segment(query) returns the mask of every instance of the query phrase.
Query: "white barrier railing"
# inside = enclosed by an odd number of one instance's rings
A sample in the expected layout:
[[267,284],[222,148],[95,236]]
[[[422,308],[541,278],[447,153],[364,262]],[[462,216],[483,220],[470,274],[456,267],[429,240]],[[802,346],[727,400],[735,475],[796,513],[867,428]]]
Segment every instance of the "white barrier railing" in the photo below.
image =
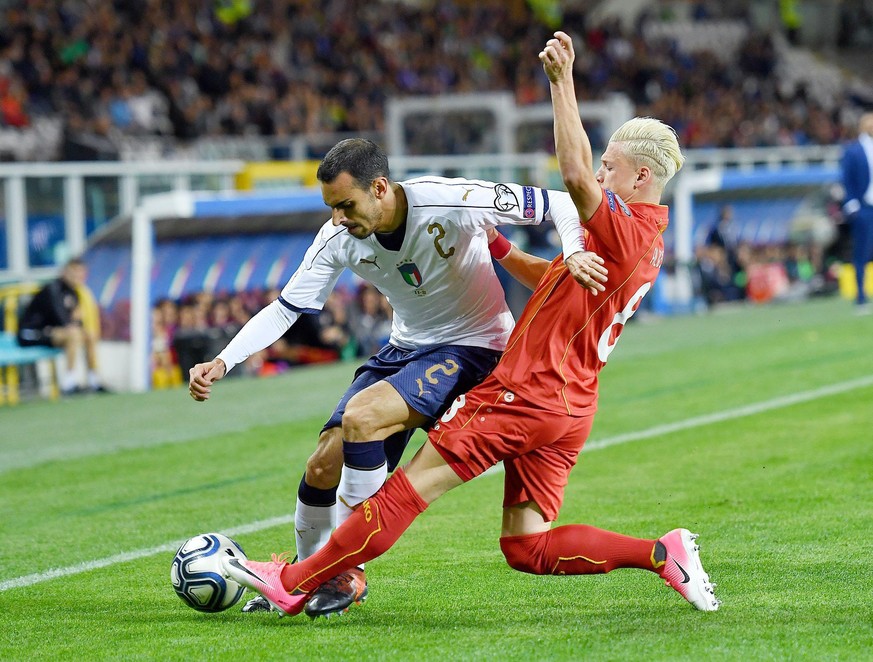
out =
[[192,189],[192,177],[214,176],[217,180],[216,190],[234,190],[234,177],[244,166],[243,161],[221,161],[175,162],[139,162],[23,163],[0,164],[0,183],[4,204],[0,212],[5,220],[6,268],[0,268],[0,281],[31,280],[44,278],[56,272],[57,266],[37,267],[30,264],[28,241],[28,211],[27,180],[44,180],[58,178],[63,181],[57,212],[64,217],[63,253],[69,256],[80,254],[87,244],[85,178],[94,177],[114,179],[118,198],[118,214],[130,215],[143,196],[141,184],[145,178],[159,177],[169,179],[166,191],[184,191]]
[[[29,264],[27,180],[59,178],[63,181],[57,212],[64,218],[64,254],[71,256],[81,253],[86,245],[86,179],[90,177],[114,178],[118,200],[118,215],[130,216],[144,194],[202,189],[203,185],[192,186],[192,178],[211,176],[216,179],[210,190],[226,191],[234,189],[234,177],[245,165],[241,160],[219,161],[161,162],[27,163],[0,164],[0,218],[5,219],[6,267],[0,266],[0,281],[35,280],[46,278],[56,273],[58,265],[40,267]],[[520,154],[428,156],[392,156],[390,160],[394,179],[401,179],[424,173],[434,173],[502,181],[523,181],[542,186],[560,187],[553,158],[544,153]],[[835,164],[839,159],[841,147],[824,146],[733,149],[689,150],[687,166],[676,178],[671,189],[680,193],[675,210],[677,238],[691,225],[689,205],[684,197],[689,189],[683,178],[695,179],[694,173],[715,168],[751,168],[763,166],[776,169],[786,165]],[[158,176],[168,182],[163,188],[143,191],[143,181]],[[688,259],[686,242],[678,244],[683,253],[679,261]]]

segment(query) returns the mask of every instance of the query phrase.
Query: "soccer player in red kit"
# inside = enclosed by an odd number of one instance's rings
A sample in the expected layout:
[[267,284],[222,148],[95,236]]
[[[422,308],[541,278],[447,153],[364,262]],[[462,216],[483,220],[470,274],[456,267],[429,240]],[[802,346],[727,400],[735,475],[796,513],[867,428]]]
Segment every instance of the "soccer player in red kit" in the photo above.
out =
[[677,528],[656,539],[639,539],[585,525],[552,526],[560,509],[568,476],[589,433],[597,404],[598,378],[625,325],[655,281],[664,255],[662,234],[668,223],[668,209],[659,204],[662,190],[684,161],[674,130],[653,118],[634,118],[614,133],[595,173],[590,144],[579,117],[572,77],[573,47],[568,35],[558,31],[539,54],[552,89],[556,146],[561,173],[586,229],[586,249],[600,255],[609,274],[605,291],[598,295],[583,288],[570,276],[560,257],[546,265],[514,248],[501,261],[515,275],[539,276],[537,285],[511,335],[505,352],[492,375],[455,402],[429,433],[428,441],[404,469],[397,470],[376,495],[365,501],[323,549],[299,564],[287,564],[279,557],[268,563],[225,559],[225,574],[265,596],[281,613],[294,614],[302,611],[311,591],[334,576],[387,550],[426,507],[441,495],[503,460],[506,474],[500,546],[510,567],[527,573],[564,575],[604,573],[616,568],[640,568],[657,574],[700,611],[715,611],[720,604],[701,564],[694,534]]

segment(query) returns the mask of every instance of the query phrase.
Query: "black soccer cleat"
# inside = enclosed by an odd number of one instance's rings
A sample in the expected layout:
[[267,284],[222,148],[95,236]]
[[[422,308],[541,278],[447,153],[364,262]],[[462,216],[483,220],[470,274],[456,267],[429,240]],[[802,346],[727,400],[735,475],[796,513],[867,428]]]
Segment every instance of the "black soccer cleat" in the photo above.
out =
[[354,568],[324,583],[314,592],[304,608],[304,612],[312,619],[322,616],[328,617],[334,614],[344,614],[352,605],[364,603],[368,596],[368,586],[364,571],[358,568]]
[[243,613],[264,612],[269,612],[273,609],[267,599],[260,595],[248,600],[241,610]]

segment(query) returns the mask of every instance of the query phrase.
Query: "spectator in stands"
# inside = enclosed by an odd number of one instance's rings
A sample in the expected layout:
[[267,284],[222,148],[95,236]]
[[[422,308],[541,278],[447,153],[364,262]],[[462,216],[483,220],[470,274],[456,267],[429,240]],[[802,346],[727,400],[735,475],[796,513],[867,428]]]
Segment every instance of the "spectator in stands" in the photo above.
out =
[[0,77],[0,126],[8,126],[18,128],[22,128],[28,126],[30,122],[27,114],[25,110],[27,99],[27,94],[23,86],[19,83],[11,83],[6,77]]
[[[0,62],[8,66],[10,86],[22,89],[23,114],[80,115],[89,127],[101,131],[96,144],[118,139],[105,106],[106,94],[124,96],[125,135],[170,133],[182,140],[230,134],[291,135],[342,131],[361,132],[383,131],[384,101],[391,96],[510,90],[521,103],[547,101],[547,89],[530,66],[518,66],[518,53],[537,49],[544,21],[522,0],[481,0],[475,3],[447,0],[436,5],[390,1],[371,3],[350,22],[343,3],[286,0],[252,3],[253,13],[230,23],[220,20],[205,4],[169,3],[160,10],[139,11],[134,2],[57,3],[8,0],[0,3]],[[578,48],[577,73],[586,83],[582,95],[593,89],[602,95],[632,89],[638,115],[662,116],[676,126],[690,147],[830,143],[841,139],[843,128],[834,109],[855,105],[853,100],[833,96],[817,101],[801,90],[786,92],[772,73],[779,56],[772,39],[753,32],[728,60],[703,51],[683,52],[680,44],[645,37],[647,25],[638,25],[634,33],[617,21],[594,26],[586,13],[566,5],[564,19],[586,35],[585,48]],[[485,152],[494,136],[472,130],[473,119],[416,127],[409,153]],[[688,16],[715,19],[737,16],[737,3],[695,2]],[[651,11],[646,20],[660,20],[659,12]]]
[[698,275],[700,283],[700,292],[709,308],[721,303],[743,299],[743,291],[735,282],[735,273],[732,271],[723,248],[713,244],[704,244],[699,246],[696,253]]
[[817,275],[810,254],[809,246],[797,242],[789,242],[785,249],[784,266],[789,285],[787,299],[796,300],[804,299],[811,295],[820,285],[817,281]]
[[241,327],[247,323],[252,316],[252,310],[259,310],[261,306],[260,301],[252,304],[248,304],[244,293],[238,293],[231,296],[229,300],[229,306],[231,317],[235,323]]
[[705,240],[705,245],[718,247],[723,250],[733,277],[739,269],[737,258],[737,237],[733,222],[733,208],[729,205],[725,205],[720,209],[718,218],[716,222],[711,228],[708,233]]
[[229,302],[225,297],[212,299],[208,306],[208,327],[209,347],[206,354],[214,354],[220,351],[236,334],[243,327],[232,318]]
[[360,358],[373,355],[386,343],[391,331],[393,314],[385,296],[369,283],[363,283],[359,290],[357,300],[358,311],[354,325],[357,344],[357,353]]
[[[83,260],[74,258],[65,265],[59,277],[45,285],[32,299],[23,312],[19,321],[18,341],[21,346],[43,346],[63,348],[65,355],[65,368],[60,379],[61,393],[68,394],[84,391],[101,392],[106,391],[99,376],[96,346],[99,336],[99,312],[93,296],[85,283],[88,270]],[[81,387],[76,369],[78,355],[84,350],[87,367],[87,386]]]
[[856,305],[859,314],[867,314],[871,312],[865,289],[865,271],[867,264],[873,257],[873,111],[863,114],[859,122],[859,134],[857,140],[846,146],[841,163],[841,171],[843,184],[845,191],[844,213],[851,224],[853,245],[852,260],[855,271],[857,288]]
[[164,311],[175,310],[175,304],[169,300],[165,300],[158,303],[152,310],[152,322],[151,343],[152,347],[151,360],[152,387],[156,389],[166,388],[180,385],[182,377],[181,371],[176,361],[172,348],[172,336],[174,328],[173,315],[169,320]]
[[194,297],[182,302],[179,308],[178,326],[173,335],[172,346],[183,374],[186,374],[188,370],[209,355],[210,346],[208,318],[204,307],[198,303]]
[[802,17],[797,0],[779,0],[780,17],[787,37],[789,41],[792,45],[798,45],[800,42],[802,22]]
[[324,347],[335,352],[338,358],[344,358],[356,355],[356,341],[349,312],[348,302],[338,290],[334,290],[328,297],[322,310],[318,315],[319,339]]

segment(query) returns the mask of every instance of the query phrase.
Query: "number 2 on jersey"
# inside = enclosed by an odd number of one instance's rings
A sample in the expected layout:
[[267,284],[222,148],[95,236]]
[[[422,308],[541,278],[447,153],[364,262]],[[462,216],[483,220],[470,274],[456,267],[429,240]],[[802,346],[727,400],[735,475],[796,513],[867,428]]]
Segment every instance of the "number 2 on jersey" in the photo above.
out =
[[440,242],[446,235],[445,230],[441,224],[433,221],[427,228],[428,234],[436,234],[433,239],[434,245],[438,253],[442,258],[447,259],[454,255],[455,251],[455,246],[449,247],[448,252],[443,248]]

